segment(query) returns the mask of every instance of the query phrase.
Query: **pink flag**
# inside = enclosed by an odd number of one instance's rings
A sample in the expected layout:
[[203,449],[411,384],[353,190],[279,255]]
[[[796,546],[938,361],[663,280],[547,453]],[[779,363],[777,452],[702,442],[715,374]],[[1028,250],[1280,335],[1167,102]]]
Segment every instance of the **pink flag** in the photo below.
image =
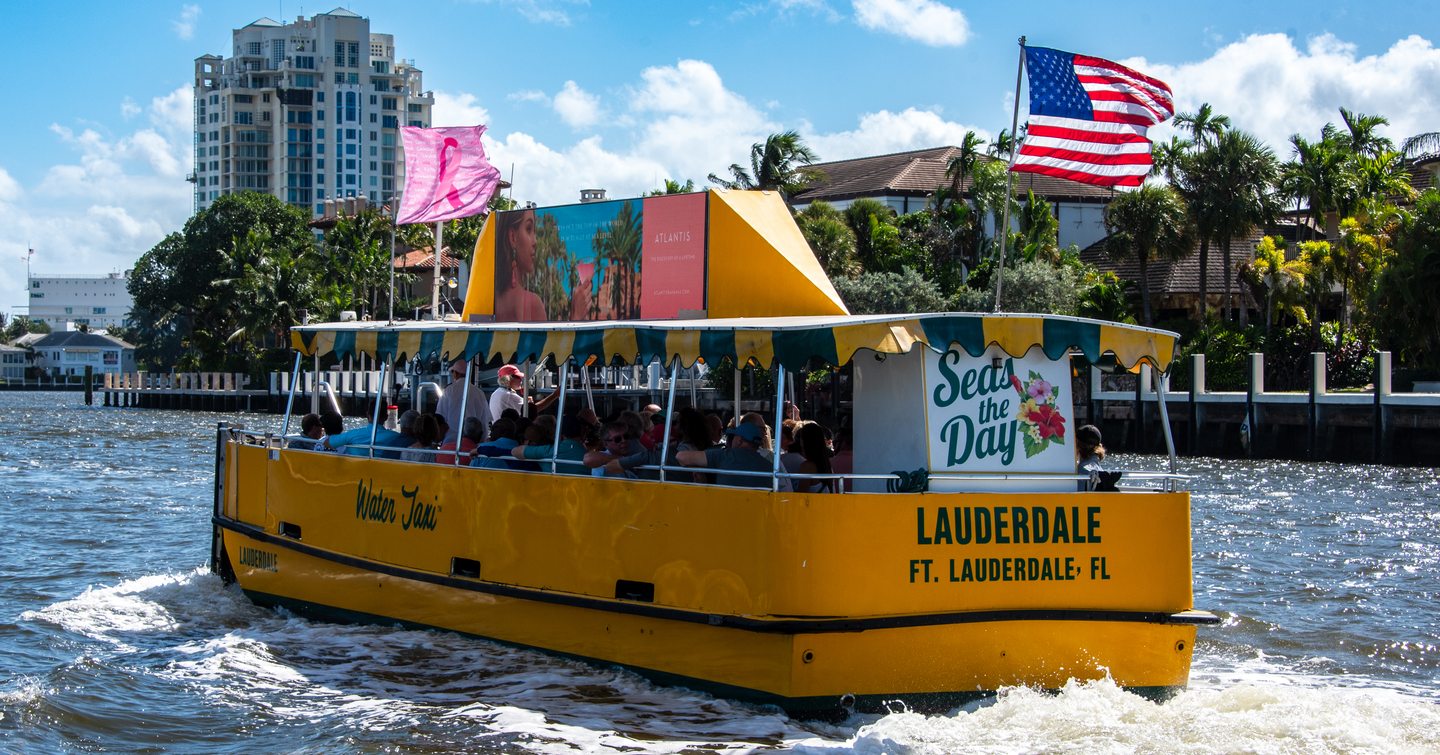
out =
[[406,170],[404,193],[396,220],[397,225],[436,222],[484,213],[488,202],[498,186],[501,173],[488,162],[481,141],[485,126],[432,128],[406,127],[401,128]]

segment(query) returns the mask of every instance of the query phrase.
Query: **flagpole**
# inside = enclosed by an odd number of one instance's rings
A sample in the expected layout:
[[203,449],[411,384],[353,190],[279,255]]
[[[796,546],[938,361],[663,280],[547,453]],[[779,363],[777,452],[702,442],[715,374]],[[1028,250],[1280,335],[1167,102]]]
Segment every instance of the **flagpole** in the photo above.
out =
[[1003,287],[1003,271],[1010,227],[1009,217],[1013,196],[1013,168],[1019,145],[1018,130],[1018,112],[1021,86],[1024,69],[1026,36],[1021,35],[1018,40],[1020,50],[1018,63],[1011,133],[1012,143],[1007,171],[1006,191],[1001,232],[1001,243],[996,274],[995,298],[993,312],[1000,312]]
[[394,315],[395,281],[395,258],[397,226],[396,222],[399,207],[398,196],[391,196],[390,205],[391,219],[390,244],[389,281],[388,310],[387,323],[393,324],[395,320]]
[[444,221],[435,221],[435,246],[433,260],[431,319],[436,320],[441,319],[439,309],[439,295],[440,289],[443,235],[443,229]]

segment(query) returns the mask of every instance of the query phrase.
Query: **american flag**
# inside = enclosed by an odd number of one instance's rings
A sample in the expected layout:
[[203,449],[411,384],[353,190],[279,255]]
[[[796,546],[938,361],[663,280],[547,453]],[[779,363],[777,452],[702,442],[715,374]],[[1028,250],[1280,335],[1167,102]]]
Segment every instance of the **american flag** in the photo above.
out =
[[1174,108],[1171,90],[1165,83],[1108,60],[1046,48],[1025,47],[1025,58],[1030,90],[1030,113],[1027,123],[1027,133],[1013,165],[1014,171],[1033,172],[1101,186],[1139,186],[1149,172],[1152,161],[1147,129],[1172,117]]

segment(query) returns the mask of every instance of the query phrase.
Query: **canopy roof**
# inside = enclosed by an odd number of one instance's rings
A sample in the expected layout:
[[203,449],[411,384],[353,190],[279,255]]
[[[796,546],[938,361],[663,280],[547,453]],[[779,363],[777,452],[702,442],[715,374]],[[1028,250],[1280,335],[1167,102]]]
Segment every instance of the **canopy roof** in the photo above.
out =
[[1144,360],[1164,371],[1170,368],[1177,333],[1073,317],[1019,314],[942,313],[897,315],[776,317],[657,321],[507,323],[403,322],[399,323],[351,322],[299,326],[291,330],[292,346],[306,356],[351,356],[363,354],[385,361],[418,357],[499,359],[514,363],[551,357],[559,362],[571,357],[609,363],[616,357],[628,363],[677,359],[686,367],[700,359],[714,365],[726,358],[770,368],[776,361],[792,370],[807,367],[815,358],[836,366],[846,364],[861,350],[885,354],[908,353],[917,343],[941,352],[954,343],[977,358],[993,343],[1016,358],[1038,345],[1051,360],[1077,349],[1093,362],[1110,353],[1127,369]]

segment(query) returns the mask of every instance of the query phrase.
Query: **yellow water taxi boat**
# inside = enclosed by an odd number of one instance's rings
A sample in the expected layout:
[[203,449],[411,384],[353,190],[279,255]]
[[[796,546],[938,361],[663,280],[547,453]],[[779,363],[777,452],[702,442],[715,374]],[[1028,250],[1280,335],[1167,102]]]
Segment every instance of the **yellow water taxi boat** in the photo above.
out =
[[[1071,357],[1169,369],[1176,335],[1146,328],[1055,316],[958,313],[869,316],[847,315],[777,198],[750,192],[703,193],[706,289],[698,317],[497,323],[488,310],[487,276],[472,277],[465,322],[335,323],[295,328],[296,351],[317,359],[366,354],[386,364],[419,356],[466,360],[470,365],[550,360],[563,392],[584,363],[754,365],[785,374],[822,365],[853,365],[854,469],[834,493],[793,493],[778,462],[759,488],[696,483],[690,469],[661,466],[650,480],[469,467],[300,450],[283,438],[222,426],[218,436],[213,565],[257,602],[324,619],[444,629],[634,670],[650,678],[798,711],[873,710],[897,700],[919,709],[945,708],[1014,684],[1057,689],[1069,680],[1111,677],[1123,687],[1163,696],[1186,685],[1197,627],[1217,618],[1192,606],[1190,499],[1177,475],[1127,473],[1118,492],[1083,491],[1085,478],[1075,473]],[[497,232],[487,228],[475,258],[481,267],[494,258]],[[751,296],[717,292],[749,268]],[[764,291],[777,276],[806,290],[773,297]],[[672,418],[677,401],[673,380],[666,399]]]

